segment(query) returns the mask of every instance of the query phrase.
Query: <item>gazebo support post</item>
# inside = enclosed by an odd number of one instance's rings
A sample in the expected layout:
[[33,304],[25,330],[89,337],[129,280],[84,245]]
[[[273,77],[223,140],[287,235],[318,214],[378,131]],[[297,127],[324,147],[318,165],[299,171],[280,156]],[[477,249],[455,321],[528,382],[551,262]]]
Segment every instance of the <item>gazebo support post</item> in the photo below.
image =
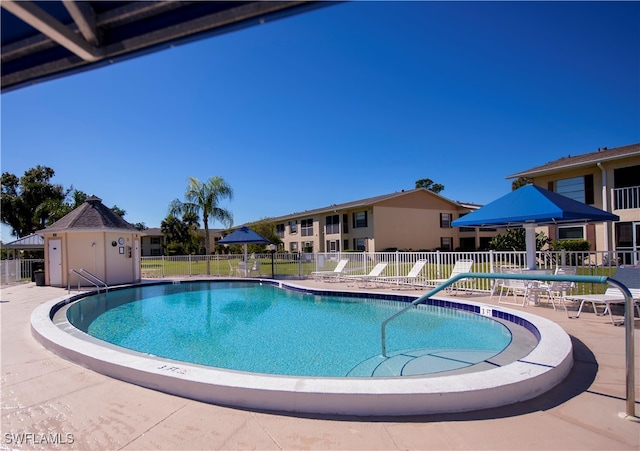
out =
[[525,237],[526,243],[526,258],[527,266],[529,270],[535,270],[537,266],[536,263],[536,240],[535,227],[536,227],[534,223],[525,223],[523,226],[526,233]]

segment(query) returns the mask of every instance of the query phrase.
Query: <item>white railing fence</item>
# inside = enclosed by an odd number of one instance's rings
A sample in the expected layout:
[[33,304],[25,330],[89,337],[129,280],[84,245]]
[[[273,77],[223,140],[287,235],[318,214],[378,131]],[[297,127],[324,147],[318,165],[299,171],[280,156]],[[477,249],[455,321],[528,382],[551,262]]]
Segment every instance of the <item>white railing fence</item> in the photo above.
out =
[[614,209],[636,209],[640,208],[640,186],[632,186],[634,187],[619,188],[613,189],[614,197]]
[[[141,257],[141,273],[143,278],[188,277],[217,276],[222,277],[246,275],[282,279],[308,279],[314,271],[331,271],[343,257],[350,259],[343,274],[367,274],[377,263],[386,262],[385,276],[406,276],[418,259],[427,261],[414,283],[428,285],[430,281],[448,278],[457,260],[473,260],[472,272],[494,272],[502,266],[527,268],[525,251],[503,252],[494,251],[462,252],[437,252],[389,252],[285,253],[250,254],[248,264],[244,266],[242,255],[178,256]],[[537,266],[542,269],[553,269],[557,266],[573,266],[578,268],[577,274],[613,276],[618,265],[640,264],[640,252],[632,250],[611,252],[561,252],[541,251],[537,253]],[[19,281],[33,280],[33,271],[43,268],[43,260],[16,259],[0,261],[0,276],[3,284]],[[492,283],[487,279],[479,279],[474,282],[473,290],[489,291]],[[596,292],[603,287],[576,286],[576,293],[584,294]]]
[[[419,259],[428,261],[414,282],[418,284],[427,284],[431,281],[448,278],[457,260],[474,260],[472,272],[494,272],[502,266],[527,268],[525,251],[501,252],[493,251],[477,252],[375,252],[297,253],[253,254],[249,255],[248,268],[252,267],[255,262],[259,262],[259,270],[247,273],[242,265],[243,255],[179,256],[142,257],[142,274],[144,278],[161,277],[191,277],[207,275],[205,262],[209,260],[209,276],[234,276],[247,274],[252,276],[273,277],[280,279],[300,279],[309,278],[314,271],[331,271],[343,257],[350,260],[342,274],[367,274],[377,263],[386,262],[385,276],[405,276]],[[627,251],[609,252],[595,252],[539,251],[537,255],[537,266],[542,269],[553,269],[557,266],[576,266],[580,275],[602,275],[609,276],[615,273],[616,266],[623,264],[640,264],[640,252]],[[474,281],[474,290],[490,291],[491,281],[484,279]],[[576,286],[576,293],[586,293],[597,292],[601,287],[585,286]]]

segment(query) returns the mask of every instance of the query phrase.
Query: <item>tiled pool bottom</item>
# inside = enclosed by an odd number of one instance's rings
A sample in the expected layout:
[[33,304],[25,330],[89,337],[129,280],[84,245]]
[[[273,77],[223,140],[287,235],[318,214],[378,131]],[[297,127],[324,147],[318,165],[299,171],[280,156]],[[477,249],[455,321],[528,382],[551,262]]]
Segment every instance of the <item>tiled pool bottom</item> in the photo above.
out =
[[[51,319],[51,311],[68,302],[68,298],[59,298],[40,307],[32,313],[32,329],[35,337],[49,349],[61,356],[100,373],[146,387],[189,398],[212,403],[259,410],[367,416],[390,415],[406,415],[476,410],[514,403],[535,397],[548,390],[564,379],[573,365],[571,343],[568,336],[560,327],[549,321],[524,312],[516,312],[472,302],[442,301],[457,304],[464,309],[490,311],[492,317],[529,325],[539,336],[539,344],[530,352],[520,350],[509,356],[513,349],[494,357],[495,361],[483,362],[484,368],[472,365],[428,375],[407,375],[403,377],[389,377],[380,373],[373,377],[321,378],[266,375],[223,370],[161,359],[151,356],[124,352],[120,349],[106,346],[68,334],[64,325],[56,326]],[[454,362],[456,356],[440,354],[419,356]],[[387,362],[391,361],[397,356],[393,355]]]
[[513,337],[512,341],[507,348],[497,355],[492,352],[476,350],[426,349],[392,352],[388,353],[387,358],[377,356],[364,361],[351,370],[348,377],[404,377],[411,376],[434,377],[490,370],[508,364],[525,357],[537,346],[538,340],[529,330],[519,325],[502,320],[496,320],[506,325]]

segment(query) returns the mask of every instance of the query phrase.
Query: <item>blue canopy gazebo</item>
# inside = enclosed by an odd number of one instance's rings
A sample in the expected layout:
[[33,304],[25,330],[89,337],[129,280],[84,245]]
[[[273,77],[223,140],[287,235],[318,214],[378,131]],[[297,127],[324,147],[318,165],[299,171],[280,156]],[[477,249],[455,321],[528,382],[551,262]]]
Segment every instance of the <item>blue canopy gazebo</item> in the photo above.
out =
[[534,185],[526,185],[452,222],[452,226],[461,227],[483,227],[487,226],[500,227],[523,227],[526,231],[526,248],[527,264],[530,269],[535,269],[536,265],[535,255],[536,251],[535,242],[535,227],[541,225],[573,224],[591,222],[618,221],[619,217],[613,214]]
[[244,226],[232,232],[218,241],[221,244],[244,244],[244,261],[247,262],[247,244],[264,244],[269,243],[269,241],[253,230],[245,226]]

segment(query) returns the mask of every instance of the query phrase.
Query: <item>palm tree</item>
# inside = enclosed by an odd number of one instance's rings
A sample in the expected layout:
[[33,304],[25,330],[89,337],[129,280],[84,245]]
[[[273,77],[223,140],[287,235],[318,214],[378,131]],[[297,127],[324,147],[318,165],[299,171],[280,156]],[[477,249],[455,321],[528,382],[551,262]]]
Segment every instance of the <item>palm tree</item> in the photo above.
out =
[[[213,176],[207,182],[203,183],[194,177],[190,177],[185,195],[185,203],[174,200],[170,206],[170,213],[175,214],[184,214],[201,216],[203,222],[205,233],[205,254],[209,256],[210,250],[209,225],[209,220],[219,220],[227,227],[231,227],[233,221],[231,212],[219,206],[220,200],[233,198],[233,191],[230,185],[222,178],[217,176]],[[207,257],[206,264],[206,270],[208,276],[210,273],[210,263]]]

